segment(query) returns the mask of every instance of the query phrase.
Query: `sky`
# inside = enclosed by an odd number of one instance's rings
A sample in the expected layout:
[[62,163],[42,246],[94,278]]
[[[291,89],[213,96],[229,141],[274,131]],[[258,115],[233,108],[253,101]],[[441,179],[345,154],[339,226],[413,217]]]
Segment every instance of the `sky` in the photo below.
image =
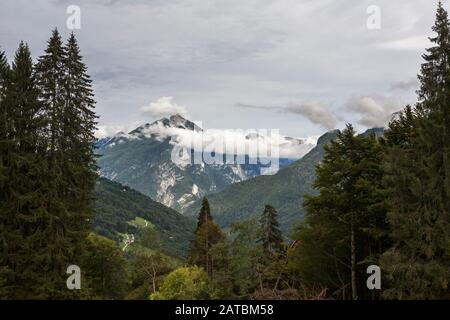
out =
[[52,29],[57,27],[65,39],[72,30],[67,29],[67,6],[76,5],[80,8],[80,29],[75,30],[88,71],[93,80],[97,112],[99,116],[99,137],[121,131],[129,131],[141,124],[151,122],[171,113],[179,113],[209,129],[279,129],[281,134],[298,137],[315,136],[334,128],[343,128],[346,123],[352,123],[360,131],[385,124],[393,112],[399,111],[408,103],[414,103],[418,84],[416,79],[424,51],[430,44],[428,40],[434,20],[437,1],[427,0],[186,0],[34,0],[0,0],[0,50],[4,50],[11,59],[21,39],[28,43],[35,59],[42,54]]

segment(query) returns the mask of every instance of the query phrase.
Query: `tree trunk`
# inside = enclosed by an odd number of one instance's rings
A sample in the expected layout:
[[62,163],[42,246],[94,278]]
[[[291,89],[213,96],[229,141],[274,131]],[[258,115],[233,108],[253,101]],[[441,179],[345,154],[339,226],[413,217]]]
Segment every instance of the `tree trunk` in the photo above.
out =
[[206,214],[205,221],[206,226],[205,243],[205,259],[206,267],[205,265],[206,272],[209,278],[210,278],[210,267],[209,262],[210,264],[209,257],[209,224],[208,217]]
[[357,296],[356,277],[356,250],[355,245],[354,226],[353,222],[352,220],[350,227],[351,239],[350,239],[351,259],[351,280],[352,298],[353,300],[357,300]]
[[155,283],[156,275],[156,271],[153,265],[152,267],[153,271],[152,280],[153,293],[156,293],[156,281]]

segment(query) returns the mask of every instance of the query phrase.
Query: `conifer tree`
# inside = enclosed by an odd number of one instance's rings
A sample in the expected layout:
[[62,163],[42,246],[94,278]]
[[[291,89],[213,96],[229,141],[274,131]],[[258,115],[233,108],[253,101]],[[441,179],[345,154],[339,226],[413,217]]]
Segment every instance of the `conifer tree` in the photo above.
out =
[[92,146],[96,121],[91,83],[74,35],[70,37],[64,48],[58,30],[54,30],[45,53],[34,67],[28,46],[21,42],[10,69],[2,52],[0,56],[0,114],[1,118],[0,141],[0,297],[30,299],[81,297],[89,294],[89,290],[69,291],[66,286],[66,270],[69,265],[85,263],[87,238],[93,214],[93,195],[96,177],[95,157]]
[[4,229],[0,236],[1,249],[0,268],[6,271],[3,275],[4,283],[1,294],[8,298],[44,298],[40,294],[40,289],[46,285],[46,278],[41,274],[45,268],[45,263],[42,258],[46,253],[41,241],[46,241],[42,230],[48,216],[45,205],[45,194],[41,194],[44,189],[42,183],[46,168],[44,156],[38,151],[39,137],[39,132],[42,125],[41,105],[38,99],[38,93],[33,75],[33,64],[28,46],[22,42],[16,52],[6,87],[6,92],[1,105],[6,107],[7,128],[6,135],[2,140],[2,170],[6,179],[1,183],[0,222]]
[[61,171],[67,186],[65,195],[67,208],[70,213],[73,242],[80,244],[86,238],[93,215],[93,196],[96,177],[96,161],[92,144],[95,139],[94,134],[96,126],[96,116],[94,110],[93,92],[91,86],[92,81],[87,73],[87,68],[83,62],[75,35],[72,32],[64,49],[64,65],[65,69],[64,86],[64,106],[62,116],[63,121],[61,125],[62,133],[61,147],[63,151],[61,158]]
[[[7,110],[6,105],[1,102],[4,101],[6,92],[6,86],[9,76],[10,71],[10,67],[7,61],[6,56],[4,52],[0,51],[0,143],[6,139],[7,121]],[[0,152],[1,157],[2,152]],[[1,175],[1,170],[0,173]]]
[[[423,57],[425,61],[419,74],[420,86],[418,93],[418,102],[413,110],[406,109],[401,120],[392,122],[388,131],[387,166],[387,189],[390,206],[388,217],[395,245],[383,257],[383,268],[386,272],[390,288],[383,293],[388,298],[425,299],[450,298],[450,257],[449,253],[450,233],[450,27],[447,12],[439,1],[435,23],[432,29],[437,35],[431,39],[433,46],[427,50]],[[392,137],[399,131],[408,135],[399,136],[403,138],[395,141]]]
[[202,206],[198,217],[197,230],[204,224],[208,222],[208,221],[212,221],[212,218],[210,210],[210,206],[207,198],[205,196],[202,201]]
[[212,278],[214,273],[215,263],[210,251],[212,247],[220,242],[224,240],[224,235],[218,225],[214,223],[210,211],[209,203],[206,197],[204,197],[199,215],[197,227],[190,256],[190,261],[194,264],[203,267],[210,278]]
[[64,84],[66,71],[64,50],[59,32],[55,28],[48,42],[44,55],[40,56],[35,67],[35,74],[40,96],[40,100],[43,106],[44,129],[42,135],[43,144],[41,148],[46,157],[46,166],[45,189],[46,207],[48,211],[48,219],[44,227],[46,240],[44,241],[46,249],[45,254],[42,259],[48,262],[45,270],[46,286],[42,287],[43,294],[53,298],[59,298],[68,293],[65,283],[66,269],[69,265],[76,264],[74,260],[76,242],[73,242],[71,225],[72,215],[68,207],[67,192],[71,187],[63,172],[65,158],[64,154],[65,138],[63,128],[66,122],[64,110],[65,104]]
[[283,239],[281,231],[279,228],[279,224],[277,220],[277,213],[276,209],[272,206],[267,204],[262,215],[260,219],[260,227],[259,234],[260,236],[258,240],[261,244],[266,255],[270,255],[274,253],[281,253],[283,250]]
[[53,170],[52,175],[52,179],[55,183],[59,182],[61,178],[60,165],[57,165],[63,151],[60,144],[62,140],[62,128],[63,122],[64,105],[65,53],[62,44],[62,39],[56,28],[49,39],[44,55],[39,58],[35,68],[38,87],[40,91],[40,98],[43,104],[46,122],[45,140],[47,144],[46,149],[46,153],[49,160],[49,165]]
[[349,298],[354,299],[371,297],[371,293],[367,292],[365,266],[378,263],[379,256],[389,244],[387,240],[388,228],[385,221],[386,212],[383,200],[382,185],[381,148],[375,135],[357,136],[352,126],[348,124],[346,129],[338,134],[337,138],[325,146],[325,155],[323,161],[317,166],[314,186],[320,193],[316,196],[307,197],[304,206],[307,212],[303,224],[296,230],[295,239],[299,241],[291,258],[291,267],[298,272],[306,285],[324,287],[336,292],[336,296],[344,299]]

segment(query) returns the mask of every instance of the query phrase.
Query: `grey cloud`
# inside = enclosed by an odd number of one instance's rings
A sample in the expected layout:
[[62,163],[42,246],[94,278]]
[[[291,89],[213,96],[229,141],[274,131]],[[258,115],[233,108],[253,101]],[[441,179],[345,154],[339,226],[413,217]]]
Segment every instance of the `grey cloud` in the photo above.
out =
[[392,83],[390,89],[394,91],[410,91],[418,88],[419,84],[418,80],[417,78],[413,78],[407,81],[400,81]]
[[318,102],[312,101],[308,102],[305,102],[301,104],[291,104],[283,110],[286,112],[296,114],[303,116],[309,120],[313,123],[319,125],[328,130],[334,129],[336,125],[336,120],[334,116],[323,105]]
[[160,97],[155,101],[150,103],[146,106],[141,107],[141,111],[145,114],[155,118],[179,114],[184,117],[188,117],[188,113],[186,107],[178,105],[172,101],[174,97]]
[[238,107],[242,108],[251,109],[268,110],[279,110],[283,108],[284,107],[278,106],[262,106],[249,104],[241,103],[236,103],[235,105]]
[[387,122],[392,118],[392,114],[402,109],[403,103],[398,99],[399,98],[379,95],[375,95],[371,96],[361,96],[353,97],[346,103],[346,109],[359,115],[360,116],[358,123],[364,126],[371,127],[376,127],[385,126]]
[[243,108],[265,110],[274,110],[280,113],[288,113],[293,114],[300,115],[304,117],[313,123],[319,125],[324,128],[328,130],[334,129],[336,125],[336,117],[325,107],[321,103],[314,101],[308,101],[300,104],[296,104],[292,103],[285,107],[277,106],[260,106],[248,104],[241,103],[237,103],[236,106]]
[[[12,58],[20,40],[28,41],[34,57],[41,56],[52,28],[57,27],[67,37],[65,5],[81,5],[82,29],[76,31],[83,55],[93,79],[100,125],[127,123],[144,119],[140,107],[163,96],[173,96],[177,103],[188,106],[191,115],[217,128],[232,126],[250,128],[254,126],[283,128],[283,134],[298,136],[318,135],[323,131],[314,121],[324,127],[331,127],[332,123],[340,124],[343,112],[347,121],[357,122],[359,114],[354,112],[348,115],[336,107],[344,105],[350,95],[368,92],[392,92],[385,85],[395,79],[408,79],[418,71],[420,61],[435,15],[436,1],[380,0],[376,2],[382,9],[382,31],[371,31],[366,28],[366,9],[370,2],[358,0],[280,0],[276,1],[258,0],[213,0],[209,1],[199,0],[1,0],[0,21],[0,47]],[[304,106],[298,110],[287,110],[286,101],[321,101],[331,115],[316,116],[318,108]],[[258,105],[266,105],[275,114],[269,114],[244,107],[237,113],[228,111],[235,101],[251,101]],[[405,80],[404,84],[393,85],[396,95],[406,100],[411,93]],[[302,115],[306,119],[290,116],[292,112]],[[412,48],[407,50],[391,50],[402,47]]]

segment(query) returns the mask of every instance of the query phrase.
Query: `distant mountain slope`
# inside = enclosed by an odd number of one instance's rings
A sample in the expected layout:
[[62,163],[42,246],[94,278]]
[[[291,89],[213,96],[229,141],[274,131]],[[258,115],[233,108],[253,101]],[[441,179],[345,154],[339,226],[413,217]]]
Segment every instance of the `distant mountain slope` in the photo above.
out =
[[[260,176],[238,183],[229,186],[219,193],[211,194],[207,196],[209,201],[214,219],[223,227],[227,227],[233,221],[259,216],[263,212],[265,204],[271,204],[278,210],[280,226],[287,237],[293,224],[301,220],[304,214],[302,204],[304,195],[313,194],[316,192],[312,187],[315,177],[315,167],[322,159],[324,155],[324,145],[329,142],[337,136],[338,130],[334,130],[326,133],[319,138],[317,144],[308,154],[284,168],[274,175],[270,176]],[[195,216],[199,210],[201,203],[197,202],[184,214]],[[377,135],[382,135],[384,129],[380,128],[368,129],[364,134],[373,133]]]
[[195,224],[194,221],[169,208],[130,188],[104,178],[100,178],[97,182],[96,187],[96,206],[95,211],[96,215],[93,226],[93,231],[96,233],[117,241],[121,241],[121,234],[136,234],[137,227],[133,225],[132,221],[141,221],[146,224],[151,224],[157,231],[160,237],[162,250],[170,255],[178,257],[185,257],[187,253],[193,234]]
[[[301,219],[303,215],[303,211],[301,204],[303,195],[312,193],[313,191],[311,186],[315,176],[315,166],[323,157],[323,145],[327,143],[336,136],[337,131],[331,131],[320,137],[318,141],[317,146],[301,159],[282,169],[274,175],[270,176],[260,176],[238,183],[232,185],[226,188],[222,192],[208,195],[208,197],[214,218],[222,227],[226,227],[231,222],[242,219],[258,216],[262,213],[265,204],[272,204],[278,210],[280,225],[284,231],[288,231],[292,223]],[[189,208],[185,215],[195,215],[198,211],[201,204],[197,202]]]
[[[175,115],[168,118],[163,118],[152,123],[143,125],[128,133],[121,132],[110,138],[98,140],[96,144],[97,152],[100,156],[98,162],[101,176],[125,184],[178,211],[182,212],[205,194],[222,190],[229,185],[261,174],[261,164],[206,164],[176,163],[172,161],[171,157],[174,146],[186,140],[202,138],[203,129],[179,115]],[[298,157],[313,147],[311,140],[285,137],[280,142],[280,148],[291,148],[298,151]],[[294,160],[282,158],[279,167],[287,165]],[[247,136],[248,141],[257,138],[252,135]]]

